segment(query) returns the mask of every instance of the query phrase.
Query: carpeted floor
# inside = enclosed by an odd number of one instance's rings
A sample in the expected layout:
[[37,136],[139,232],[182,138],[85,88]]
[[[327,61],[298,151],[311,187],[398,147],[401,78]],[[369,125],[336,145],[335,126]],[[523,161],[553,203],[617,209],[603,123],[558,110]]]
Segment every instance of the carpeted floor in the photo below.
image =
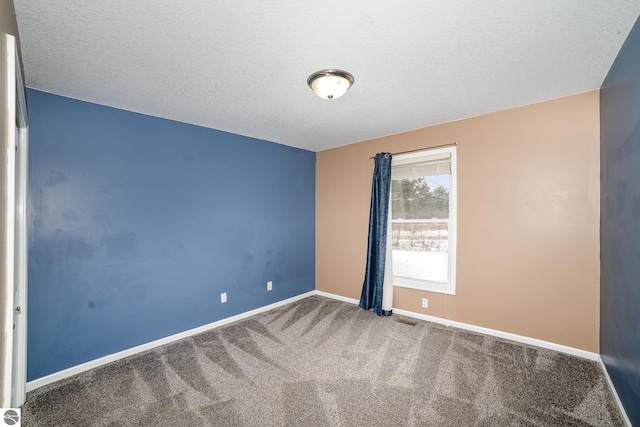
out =
[[441,426],[624,426],[598,363],[559,353],[430,323],[400,317],[382,318],[348,303],[313,296],[280,308],[89,371],[29,393],[23,412],[23,426]]

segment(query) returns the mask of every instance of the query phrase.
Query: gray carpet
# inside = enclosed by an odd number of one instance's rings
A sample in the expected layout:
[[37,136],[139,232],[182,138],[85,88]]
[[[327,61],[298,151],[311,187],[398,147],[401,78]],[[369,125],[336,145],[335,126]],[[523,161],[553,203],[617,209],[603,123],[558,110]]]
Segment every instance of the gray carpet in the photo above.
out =
[[424,426],[624,426],[598,363],[556,352],[398,316],[383,318],[352,305],[320,297],[313,296],[265,313],[107,365],[31,392],[23,409],[23,426]]

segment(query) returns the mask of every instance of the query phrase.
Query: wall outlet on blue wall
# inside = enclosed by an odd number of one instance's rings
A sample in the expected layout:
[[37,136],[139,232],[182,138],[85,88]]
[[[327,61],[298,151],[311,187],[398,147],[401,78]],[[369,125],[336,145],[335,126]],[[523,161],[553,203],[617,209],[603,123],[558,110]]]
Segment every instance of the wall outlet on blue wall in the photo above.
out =
[[221,293],[221,303],[226,303],[227,301],[227,293],[225,292],[223,293]]
[[267,291],[271,291],[273,286],[273,285],[272,281],[268,281],[267,284]]

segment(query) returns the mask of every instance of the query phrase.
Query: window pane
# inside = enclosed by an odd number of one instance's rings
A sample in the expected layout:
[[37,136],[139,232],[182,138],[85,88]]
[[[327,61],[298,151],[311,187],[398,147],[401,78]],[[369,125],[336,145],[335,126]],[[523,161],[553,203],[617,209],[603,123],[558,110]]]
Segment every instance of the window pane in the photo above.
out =
[[408,278],[440,282],[448,282],[448,222],[420,223],[402,222],[404,223],[392,223],[393,275]]
[[411,178],[396,179],[392,180],[391,196],[392,208],[392,219],[449,219],[449,192],[451,179],[451,175],[445,174],[443,175],[434,175]]

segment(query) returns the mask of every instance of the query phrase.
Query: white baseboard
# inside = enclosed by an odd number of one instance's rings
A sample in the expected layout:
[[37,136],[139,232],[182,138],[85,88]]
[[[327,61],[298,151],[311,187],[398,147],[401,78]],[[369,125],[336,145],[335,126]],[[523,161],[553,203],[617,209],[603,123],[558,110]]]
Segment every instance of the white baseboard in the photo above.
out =
[[[599,354],[567,346],[524,336],[492,329],[436,317],[413,312],[401,309],[393,308],[394,313],[404,316],[441,324],[452,327],[493,336],[530,345],[541,347],[595,361],[600,359]],[[354,304],[359,304],[359,300],[316,290],[314,294]]]
[[474,325],[456,321],[452,321],[432,316],[425,315],[404,310],[393,308],[394,312],[405,316],[412,317],[443,324],[447,326],[493,336],[530,345],[544,348],[568,354],[595,361],[599,360],[599,354],[555,343],[520,335],[502,331]]
[[243,319],[313,295],[317,292],[315,291],[310,291],[263,307],[262,307],[239,314],[176,334],[128,349],[93,360],[31,381],[27,382],[26,387],[27,392],[52,383],[86,371],[115,361],[136,354],[167,344]]
[[624,408],[616,390],[612,382],[605,364],[601,356],[598,359],[605,376],[608,386],[611,391],[613,395],[619,410],[627,427],[633,427]]
[[359,300],[339,295],[317,290],[316,289],[315,294],[317,295],[337,300],[345,302],[352,304],[359,305]]
[[[109,355],[36,379],[27,383],[27,392],[46,385],[126,357],[136,354],[231,323],[313,295],[317,295],[357,305],[359,304],[359,300],[335,294],[314,290],[300,295],[230,317],[183,332]],[[561,352],[588,359],[602,362],[598,354],[558,344],[514,334],[436,317],[394,308],[393,311],[397,314],[418,319],[446,325],[460,329],[481,333]]]
[[[490,335],[526,344],[540,347],[572,355],[599,362],[607,382],[608,386],[612,393],[621,414],[627,427],[633,427],[614,386],[611,380],[603,360],[599,354],[567,346],[528,337],[501,331],[478,326],[413,312],[401,309],[393,308],[393,312],[400,315],[414,318],[474,332]],[[314,294],[326,297],[357,305],[359,304],[359,300],[351,298],[316,290]]]
[[[608,386],[612,393],[621,414],[627,427],[633,427],[628,417],[607,370],[602,357],[598,354],[575,348],[541,340],[501,331],[468,324],[400,309],[393,308],[394,313],[404,316],[432,322],[456,328],[489,335],[560,352],[599,362],[607,382]],[[358,305],[360,300],[316,290],[314,294],[353,304]]]

